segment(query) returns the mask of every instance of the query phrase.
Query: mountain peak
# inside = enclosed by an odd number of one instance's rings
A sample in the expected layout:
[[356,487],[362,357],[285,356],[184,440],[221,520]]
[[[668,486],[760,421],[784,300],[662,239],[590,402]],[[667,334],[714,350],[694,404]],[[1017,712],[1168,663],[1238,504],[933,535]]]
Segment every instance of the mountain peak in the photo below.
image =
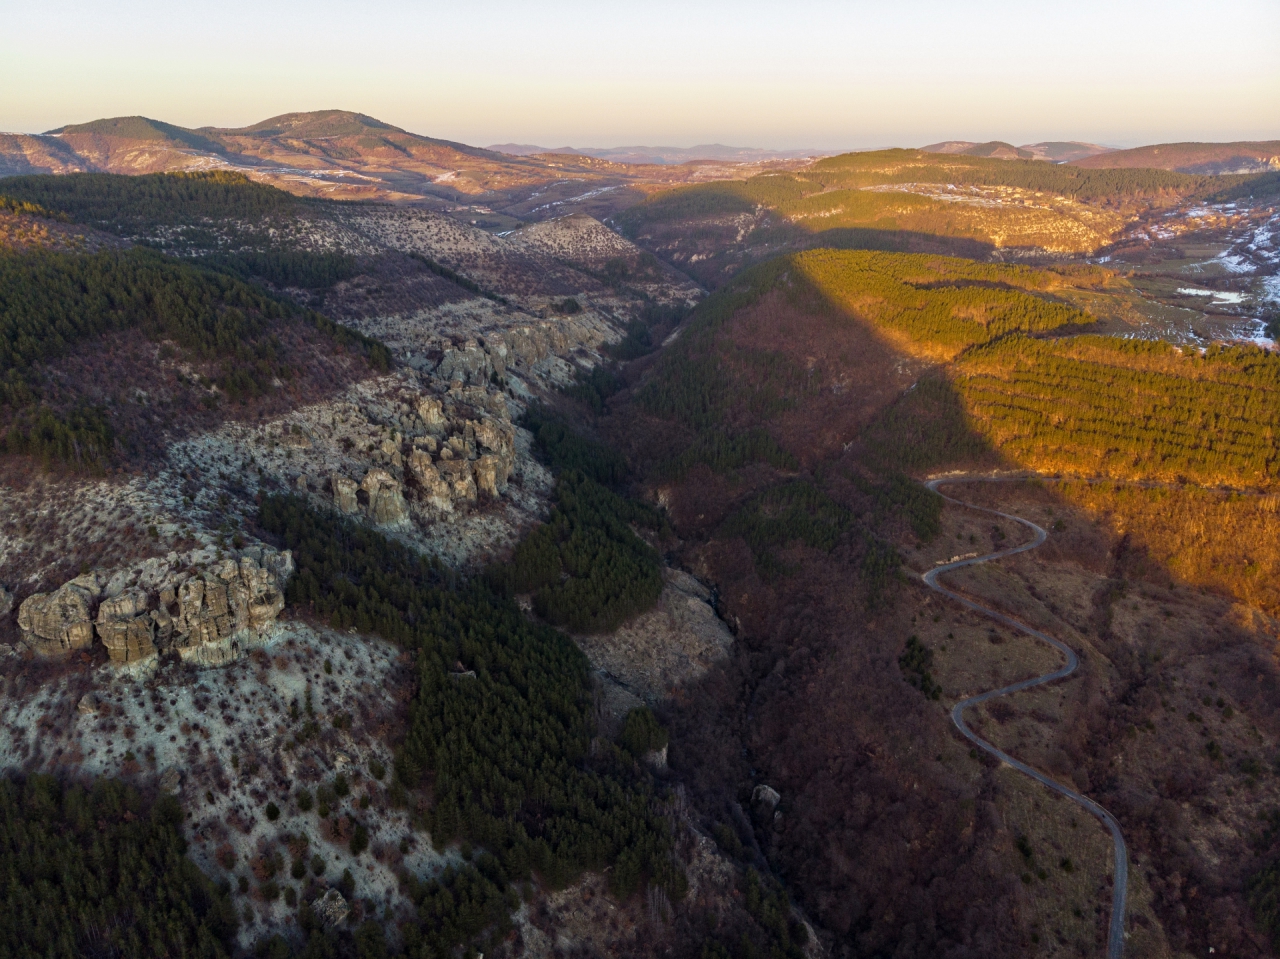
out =
[[228,135],[265,137],[286,136],[305,138],[356,136],[371,134],[404,133],[402,129],[361,113],[334,109],[318,111],[285,113],[243,128],[205,128],[212,132]]

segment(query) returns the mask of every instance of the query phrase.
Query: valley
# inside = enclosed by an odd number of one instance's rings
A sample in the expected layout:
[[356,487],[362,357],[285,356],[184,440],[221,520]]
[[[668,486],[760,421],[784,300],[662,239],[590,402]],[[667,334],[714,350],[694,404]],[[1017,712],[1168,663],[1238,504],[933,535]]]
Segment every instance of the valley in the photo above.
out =
[[[1167,166],[1085,143],[945,144],[831,156],[636,163],[581,154],[515,155],[417,136],[357,113],[287,114],[248,128],[191,130],[137,117],[0,142],[0,756],[11,779],[11,914],[34,913],[22,886],[42,882],[67,916],[68,956],[99,935],[118,954],[172,954],[288,956],[989,957],[1272,955],[1280,938],[1277,825],[1280,821],[1276,410],[1280,219],[1266,144],[1177,151]],[[192,891],[180,918],[99,932],[100,892],[47,879],[33,839],[56,806],[73,836],[87,822],[159,876],[177,868]],[[29,922],[12,933],[33,950],[46,933]]]

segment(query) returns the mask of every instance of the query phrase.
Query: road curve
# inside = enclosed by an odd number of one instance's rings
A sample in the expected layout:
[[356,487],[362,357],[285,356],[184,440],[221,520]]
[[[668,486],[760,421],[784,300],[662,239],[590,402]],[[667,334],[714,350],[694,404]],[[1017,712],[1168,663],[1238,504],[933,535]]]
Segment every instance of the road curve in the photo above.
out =
[[1035,534],[1032,542],[980,556],[955,561],[938,566],[925,573],[922,578],[927,586],[972,610],[1051,645],[1065,655],[1066,663],[1055,671],[964,699],[952,708],[952,720],[959,731],[977,747],[1081,806],[1108,827],[1113,840],[1115,862],[1112,907],[1107,950],[1107,959],[1121,959],[1124,949],[1128,867],[1127,849],[1118,821],[1097,803],[1005,753],[981,738],[965,723],[964,714],[966,709],[995,698],[1053,682],[1068,676],[1076,670],[1079,662],[1076,653],[1064,643],[999,612],[986,607],[948,589],[937,582],[939,575],[959,568],[992,561],[1036,548],[1046,540],[1047,532],[1036,524],[1017,516],[963,502],[940,493],[938,486],[953,482],[1002,481],[997,478],[961,476],[932,478],[925,485],[949,502],[1010,520],[1026,527]]

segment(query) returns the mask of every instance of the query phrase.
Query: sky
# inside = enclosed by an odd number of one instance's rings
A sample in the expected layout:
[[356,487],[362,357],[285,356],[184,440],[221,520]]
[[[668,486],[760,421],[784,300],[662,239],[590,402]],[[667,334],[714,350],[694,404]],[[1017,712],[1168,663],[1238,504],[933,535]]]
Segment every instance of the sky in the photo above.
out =
[[149,0],[43,0],[7,8],[0,71],[0,131],[31,133],[98,118],[139,114],[185,126],[244,126],[283,112],[334,108],[360,111],[419,134],[482,145],[507,142],[579,146],[725,144],[826,150],[919,145],[940,140],[1085,140],[1119,147],[1172,140],[1280,139],[1280,4],[1277,0],[1008,2],[1001,0],[650,0],[622,3],[605,0],[471,0],[463,2],[225,0],[216,4]]

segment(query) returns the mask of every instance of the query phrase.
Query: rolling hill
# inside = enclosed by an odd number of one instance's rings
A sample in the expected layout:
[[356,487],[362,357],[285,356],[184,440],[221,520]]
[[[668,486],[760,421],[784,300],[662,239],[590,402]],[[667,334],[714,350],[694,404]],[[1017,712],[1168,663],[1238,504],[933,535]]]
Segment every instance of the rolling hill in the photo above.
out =
[[1074,165],[1091,169],[1138,168],[1160,169],[1195,174],[1236,174],[1255,173],[1280,169],[1280,140],[1265,141],[1240,141],[1224,143],[1207,143],[1193,142],[1160,144],[1108,152],[1104,154],[1071,161]]
[[[298,195],[345,199],[431,201],[437,206],[483,200],[487,211],[508,209],[525,220],[582,211],[605,214],[639,200],[646,184],[683,182],[741,174],[738,163],[760,159],[723,160],[723,169],[684,165],[677,159],[629,157],[626,163],[589,155],[519,156],[415,134],[372,117],[351,111],[328,110],[282,114],[245,127],[191,129],[144,117],[117,117],[61,127],[44,134],[0,134],[0,176],[39,173],[101,172],[135,174],[230,169]],[[514,222],[493,224],[510,228]]]
[[702,161],[753,163],[781,160],[792,160],[823,155],[827,152],[811,149],[774,150],[757,148],[728,146],[721,144],[704,144],[686,148],[665,146],[623,146],[610,148],[574,147],[547,148],[534,145],[509,143],[491,146],[490,150],[517,156],[529,156],[543,154],[563,154],[589,156],[620,163],[639,164],[681,164]]
[[980,142],[952,140],[931,144],[920,148],[925,152],[1003,159],[1036,159],[1058,163],[1081,159],[1110,152],[1111,148],[1079,141],[1048,141],[1017,146],[1001,141]]

